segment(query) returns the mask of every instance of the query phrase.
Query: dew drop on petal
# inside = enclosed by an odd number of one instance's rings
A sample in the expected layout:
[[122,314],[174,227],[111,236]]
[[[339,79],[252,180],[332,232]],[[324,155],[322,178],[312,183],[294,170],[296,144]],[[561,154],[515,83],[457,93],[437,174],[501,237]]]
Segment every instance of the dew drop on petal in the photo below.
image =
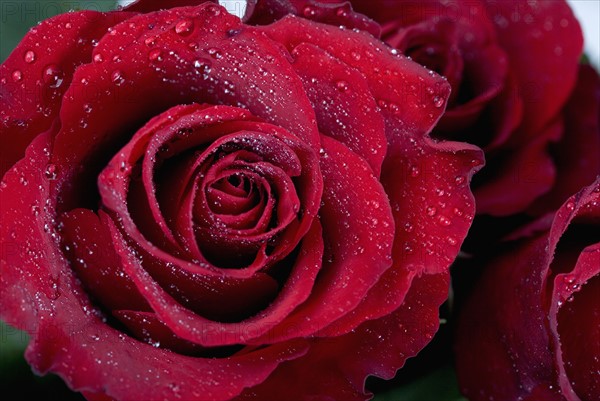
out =
[[194,27],[194,23],[192,20],[188,19],[184,19],[176,23],[175,28],[175,32],[178,34],[183,36],[191,33]]
[[14,70],[12,74],[12,78],[14,82],[19,82],[22,80],[23,76],[21,71],[19,70]]
[[305,17],[309,17],[317,15],[315,9],[309,6],[306,6],[303,10],[303,14]]
[[154,37],[149,37],[144,40],[145,45],[149,46],[154,46],[156,42],[156,38]]
[[435,96],[433,99],[434,105],[437,109],[438,108],[442,107],[444,103],[444,99],[441,97]]
[[444,216],[440,216],[438,219],[438,223],[443,226],[448,226],[452,223],[451,222],[448,218]]
[[57,175],[57,169],[55,165],[53,164],[48,164],[45,169],[44,171],[44,175],[49,179],[52,180],[56,179]]
[[342,8],[341,8],[336,11],[336,15],[340,17],[347,17],[348,14],[347,11]]
[[150,51],[148,57],[150,61],[162,61],[161,49],[154,49]]
[[103,62],[104,58],[103,57],[100,53],[98,53],[94,55],[93,60],[94,62],[99,63]]
[[346,92],[349,88],[349,86],[347,82],[345,81],[337,81],[336,84],[336,88],[341,92]]
[[222,55],[219,49],[215,48],[210,48],[206,50],[209,55],[215,59],[219,59],[223,56]]
[[112,82],[119,86],[124,82],[124,78],[121,71],[120,70],[116,70],[112,72],[111,78]]
[[24,61],[29,64],[34,62],[36,59],[36,55],[34,51],[29,50],[29,51],[26,52],[24,56]]
[[54,88],[59,88],[62,84],[64,79],[64,75],[62,70],[55,64],[51,64],[45,67],[43,77],[44,81],[49,87]]

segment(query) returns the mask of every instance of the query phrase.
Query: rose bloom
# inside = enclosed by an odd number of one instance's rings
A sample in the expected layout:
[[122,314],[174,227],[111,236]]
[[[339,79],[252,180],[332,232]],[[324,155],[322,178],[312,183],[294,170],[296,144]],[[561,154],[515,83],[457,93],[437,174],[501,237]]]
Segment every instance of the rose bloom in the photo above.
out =
[[[145,0],[125,10],[108,13],[81,11],[58,16],[34,26],[1,67],[2,181],[0,186],[2,259],[0,316],[32,336],[25,357],[38,374],[55,373],[91,400],[120,399],[365,399],[365,377],[372,375],[389,378],[430,340],[439,326],[438,307],[447,297],[450,264],[454,260],[474,215],[474,202],[468,186],[471,176],[482,163],[481,151],[471,145],[433,140],[427,135],[443,113],[451,88],[445,80],[366,34],[289,16],[265,27],[251,27],[213,3],[155,11],[167,5]],[[348,25],[365,20],[350,13]]]
[[[380,24],[380,30],[368,23],[354,23],[351,27],[379,34],[383,41],[414,60],[446,77],[453,88],[446,111],[432,133],[433,137],[462,141],[477,145],[485,151],[487,165],[475,178],[473,185],[477,206],[477,213],[500,217],[518,214],[537,216],[557,209],[571,194],[592,183],[600,171],[600,132],[599,128],[597,78],[591,67],[577,65],[582,52],[583,39],[580,27],[565,0],[510,1],[498,0],[350,0],[352,8]],[[341,26],[344,22],[331,18],[333,8],[338,16],[348,12],[349,7],[338,0],[324,0],[320,6],[318,2],[299,0],[259,0],[257,9],[276,10],[270,12],[262,11],[262,22],[276,19],[289,12]],[[589,93],[582,97],[581,90]]]
[[471,400],[548,400],[589,401],[598,400],[600,390],[600,177],[593,185],[584,189],[569,199],[555,214],[523,228],[512,236],[513,241],[499,248],[496,254],[480,260],[486,267],[485,273],[462,311],[459,321],[456,349],[458,377],[463,393]]

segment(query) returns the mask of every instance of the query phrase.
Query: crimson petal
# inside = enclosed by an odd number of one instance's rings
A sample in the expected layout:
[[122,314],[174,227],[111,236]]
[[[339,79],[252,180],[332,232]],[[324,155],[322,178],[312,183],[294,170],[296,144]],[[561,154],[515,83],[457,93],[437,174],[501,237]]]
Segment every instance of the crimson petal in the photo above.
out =
[[135,15],[134,13],[122,12],[101,13],[92,11],[81,11],[61,15],[45,20],[30,30],[0,67],[0,80],[2,84],[0,95],[0,104],[1,136],[3,145],[0,149],[0,178],[18,160],[24,156],[25,149],[35,136],[49,129],[53,122],[58,116],[62,97],[68,88],[73,91],[84,91],[83,85],[79,80],[72,81],[75,69],[80,65],[90,61],[94,43],[103,36],[108,28]]

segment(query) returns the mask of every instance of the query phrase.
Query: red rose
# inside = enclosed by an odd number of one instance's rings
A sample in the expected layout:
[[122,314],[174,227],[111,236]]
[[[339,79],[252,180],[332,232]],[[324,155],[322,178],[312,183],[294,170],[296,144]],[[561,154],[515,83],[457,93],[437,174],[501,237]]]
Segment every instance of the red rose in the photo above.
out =
[[462,311],[459,321],[456,351],[459,382],[464,393],[470,400],[581,400],[586,401],[597,400],[600,392],[600,274],[600,178],[595,183],[569,199],[558,211],[554,217],[543,219],[524,229],[512,237],[535,235],[506,245],[489,261],[482,279]]
[[25,357],[38,373],[54,372],[90,399],[230,399],[236,397],[365,399],[364,378],[371,374],[388,378],[429,341],[438,327],[438,307],[447,296],[448,268],[464,239],[475,209],[467,183],[481,162],[480,151],[469,145],[431,140],[427,135],[440,116],[450,88],[440,77],[390,50],[368,35],[291,17],[262,28],[247,26],[218,6],[209,4],[144,13],[136,12],[156,3],[145,2],[125,11],[104,14],[86,11],[57,16],[32,29],[1,67],[2,159],[5,172],[0,187],[2,259],[0,315],[9,323],[26,330],[33,336]]
[[[578,77],[578,61],[581,55],[583,40],[579,25],[565,1],[558,0],[520,1],[464,0],[351,0],[352,7],[381,24],[381,39],[416,61],[446,77],[453,88],[446,111],[432,133],[434,137],[468,142],[477,145],[486,152],[486,167],[476,176],[473,184],[478,214],[505,216],[526,211],[538,215],[543,212],[537,207],[549,201],[548,194],[565,196],[554,200],[554,207],[558,207],[572,193],[585,185],[589,185],[600,172],[598,116],[598,107],[586,107],[587,118],[578,112],[580,120],[594,121],[595,131],[572,120],[573,110],[563,109]],[[265,3],[288,3],[293,5],[293,12],[314,19],[317,1],[286,0],[258,0]],[[568,178],[562,169],[564,160],[571,157],[573,147],[564,146],[564,142],[586,144],[577,148],[583,163],[577,169],[569,168]],[[570,185],[571,192],[563,193],[566,177],[567,182],[576,180],[581,186]],[[338,0],[324,0],[329,5],[320,8],[342,7]],[[583,72],[579,79],[589,81],[590,72]],[[572,101],[584,103],[576,95]],[[355,24],[347,24],[353,28],[361,28]]]

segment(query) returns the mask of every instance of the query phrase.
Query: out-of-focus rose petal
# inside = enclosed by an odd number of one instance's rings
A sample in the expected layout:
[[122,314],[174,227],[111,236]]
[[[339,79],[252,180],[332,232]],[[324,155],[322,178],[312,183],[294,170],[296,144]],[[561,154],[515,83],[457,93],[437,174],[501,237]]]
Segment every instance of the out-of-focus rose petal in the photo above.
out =
[[515,75],[524,103],[523,119],[519,128],[519,135],[525,138],[535,135],[553,120],[565,103],[577,80],[578,60],[582,53],[583,43],[583,36],[579,25],[566,1],[542,1],[521,3],[486,0],[485,4],[489,18],[493,21],[498,32],[498,40],[509,56],[510,69]]
[[[591,287],[592,291],[600,273],[600,237],[596,228],[600,220],[600,179],[570,198],[558,211],[550,228],[529,239],[525,238],[518,243],[505,246],[487,265],[485,273],[462,312],[459,321],[457,341],[458,376],[463,392],[474,400],[486,400],[490,397],[508,399],[520,397],[527,400],[547,399],[552,400],[571,400],[588,399],[589,394],[595,394],[594,381],[589,379],[590,368],[597,367],[597,348],[583,341],[590,331],[584,330],[598,320],[593,302],[580,309],[581,302],[578,297],[585,299]],[[576,321],[584,324],[574,330]],[[480,355],[488,355],[484,360]]]
[[578,81],[564,110],[564,131],[561,140],[551,146],[554,162],[557,168],[555,181],[551,191],[545,194],[529,207],[528,211],[534,215],[539,215],[556,209],[573,193],[584,186],[589,185],[600,173],[600,78],[595,70],[589,65],[580,65],[579,70]]

